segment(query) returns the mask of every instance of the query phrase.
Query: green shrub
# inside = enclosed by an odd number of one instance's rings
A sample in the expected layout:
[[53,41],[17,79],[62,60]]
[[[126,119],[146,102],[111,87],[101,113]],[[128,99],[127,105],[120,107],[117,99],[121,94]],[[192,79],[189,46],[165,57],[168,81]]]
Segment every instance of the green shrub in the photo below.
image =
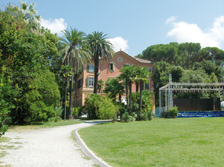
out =
[[55,122],[61,121],[63,119],[61,117],[57,116],[55,118]]
[[57,122],[62,120],[62,118],[58,116],[54,117],[48,118],[48,122]]
[[57,107],[56,105],[55,110],[56,116],[62,117],[60,116],[62,116],[62,112],[63,112],[62,106]]
[[85,100],[85,109],[87,112],[87,114],[88,118],[92,119],[96,119],[98,118],[96,114],[96,112],[99,108],[99,104],[102,102],[101,97],[100,95],[94,94],[89,94],[87,98]]
[[[147,112],[152,110],[153,106],[152,95],[151,93],[145,90],[143,90],[142,93],[142,113],[147,113]],[[138,120],[140,119],[139,110],[140,97],[140,93],[139,92],[137,93],[132,93],[132,111],[138,113]]]
[[134,112],[132,112],[131,115],[134,119],[135,117],[135,121],[137,117],[137,114]]
[[147,121],[148,119],[148,114],[146,113],[141,113],[139,119],[141,121]]
[[174,107],[168,111],[170,116],[170,118],[172,118],[178,116],[178,108],[176,107]]
[[84,114],[83,111],[83,107],[73,107],[72,109],[72,113],[76,118],[76,116],[80,116]]
[[115,118],[119,110],[119,107],[113,104],[113,101],[108,97],[101,96],[96,94],[89,94],[87,98],[86,97],[85,106],[85,110],[87,110],[88,118],[93,119],[97,118],[104,119],[111,119],[115,120]]
[[150,111],[148,111],[147,115],[148,113],[148,120],[152,120],[153,113]]
[[52,118],[48,118],[48,122],[55,122],[55,117],[50,117]]
[[[136,120],[137,115],[132,115],[134,116],[130,115],[128,114],[130,113],[126,112],[122,115],[121,120],[123,122],[132,122]],[[135,116],[136,116],[136,117],[135,118]]]
[[96,112],[97,116],[102,119],[112,119],[116,117],[117,117],[117,112],[118,114],[119,110],[118,106],[114,105],[112,100],[108,97],[103,97],[102,95],[101,99],[102,97],[102,101],[99,105],[99,108]]

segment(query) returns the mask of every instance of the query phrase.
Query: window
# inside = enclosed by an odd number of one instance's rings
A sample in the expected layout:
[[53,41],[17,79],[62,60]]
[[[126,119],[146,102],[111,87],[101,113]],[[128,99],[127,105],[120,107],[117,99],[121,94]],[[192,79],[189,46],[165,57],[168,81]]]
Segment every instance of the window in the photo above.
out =
[[77,89],[81,88],[82,87],[81,83],[82,85],[82,79],[81,79],[77,81]]
[[129,66],[131,65],[127,63],[122,66],[126,67],[124,66]]
[[118,62],[122,62],[122,58],[119,57],[118,60]]
[[111,71],[115,71],[115,64],[113,63],[109,63],[109,70]]
[[92,65],[87,65],[87,71],[90,72],[94,72],[94,66]]
[[145,85],[145,89],[149,89],[149,83],[148,83],[146,84]]
[[149,72],[151,73],[152,72],[152,68],[149,68]]
[[92,77],[87,77],[87,87],[93,87],[94,85],[94,78]]

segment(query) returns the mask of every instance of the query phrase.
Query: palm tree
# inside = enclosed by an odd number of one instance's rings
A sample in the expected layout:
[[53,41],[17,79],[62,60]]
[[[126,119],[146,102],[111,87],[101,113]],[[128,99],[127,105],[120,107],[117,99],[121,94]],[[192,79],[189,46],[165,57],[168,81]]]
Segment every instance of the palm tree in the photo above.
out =
[[[66,64],[68,64],[72,66],[74,71],[75,80],[77,83],[77,77],[79,76],[80,70],[79,70],[82,65],[88,61],[89,61],[90,57],[88,47],[85,42],[85,33],[76,29],[72,29],[71,27],[71,31],[67,30],[62,31],[64,35],[62,39],[61,37],[61,42],[63,46],[63,48],[60,52],[63,56],[62,62]],[[70,92],[69,115],[69,119],[72,119],[72,80],[70,77]],[[76,96],[77,96],[76,92],[75,95]]]
[[119,81],[117,78],[110,79],[110,78],[106,81],[105,86],[104,92],[107,94],[108,94],[109,97],[113,99],[113,102],[117,101],[116,100],[116,96],[119,95],[119,100],[121,103],[121,95],[122,95],[124,91],[124,88],[121,82],[120,84]]
[[147,68],[146,67],[140,68],[142,67],[138,66],[135,71],[135,77],[133,78],[133,82],[134,80],[137,85],[137,82],[140,86],[140,99],[139,110],[139,114],[141,113],[142,107],[142,95],[143,87],[144,83],[148,83],[149,82],[149,78],[150,74]]
[[122,67],[120,71],[121,73],[119,77],[118,78],[119,80],[123,80],[123,82],[125,86],[126,92],[127,108],[127,109],[130,108],[130,110],[129,112],[133,111],[132,110],[132,84],[134,80],[133,79],[135,76],[135,68],[132,64],[132,66],[126,66]]
[[127,66],[123,66],[125,67],[122,67],[120,71],[118,71],[122,73],[117,77],[119,79],[117,80],[123,81],[123,86],[124,84],[126,94],[127,108],[128,110],[129,106],[128,89],[129,75],[128,71]]
[[113,49],[113,45],[107,40],[106,34],[101,33],[103,32],[98,32],[94,31],[93,33],[88,35],[87,37],[87,41],[91,50],[92,57],[94,60],[95,67],[94,82],[94,93],[97,94],[98,86],[98,79],[99,63],[99,59],[104,60],[108,60],[112,58],[114,53]]
[[102,89],[104,85],[104,81],[101,79],[99,80],[98,81],[98,87],[99,93],[101,93],[101,89]]
[[132,111],[132,84],[134,81],[133,77],[134,78],[135,77],[135,73],[136,69],[134,66],[134,65],[130,66],[127,66],[128,70],[129,78],[129,100],[130,114]]
[[74,73],[72,71],[72,67],[69,65],[62,65],[61,68],[60,75],[61,73],[62,77],[65,81],[65,103],[64,118],[65,121],[66,117],[66,101],[67,97],[66,99],[67,93],[67,82],[68,78],[71,78]]

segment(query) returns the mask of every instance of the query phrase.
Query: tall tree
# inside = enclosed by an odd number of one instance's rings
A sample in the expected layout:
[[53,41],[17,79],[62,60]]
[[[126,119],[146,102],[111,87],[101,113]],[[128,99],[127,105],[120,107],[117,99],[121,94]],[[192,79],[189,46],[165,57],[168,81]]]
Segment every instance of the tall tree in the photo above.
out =
[[[61,51],[61,53],[63,56],[63,62],[72,66],[74,71],[74,75],[77,77],[78,72],[79,74],[79,67],[90,59],[90,56],[89,51],[87,47],[87,45],[85,45],[85,33],[76,29],[72,29],[71,27],[71,30],[64,30],[63,33],[64,35],[62,39],[61,37],[61,41],[64,47],[63,48]],[[72,119],[72,79],[70,79],[70,95],[69,119]]]
[[134,82],[135,72],[135,68],[132,64],[132,66],[126,66],[122,67],[120,71],[121,73],[118,78],[118,79],[123,81],[123,85],[125,85],[126,95],[127,105],[127,109],[130,108],[130,113],[132,109],[131,105],[132,107],[131,97],[132,99],[132,83]]
[[69,65],[62,65],[61,68],[60,75],[61,73],[62,77],[65,81],[65,100],[64,105],[65,103],[64,116],[64,121],[66,118],[66,103],[67,97],[66,99],[67,93],[67,84],[68,78],[72,78],[72,77],[74,73],[71,71],[73,71],[71,66]]
[[139,111],[139,115],[141,114],[142,108],[142,98],[143,84],[145,83],[149,83],[149,78],[150,74],[148,69],[146,67],[142,68],[139,65],[135,70],[135,72],[133,80],[135,83],[139,83],[140,87],[140,98]]
[[91,50],[92,57],[94,61],[95,66],[94,83],[94,94],[97,94],[98,86],[98,79],[99,63],[99,59],[102,60],[108,60],[112,58],[114,53],[113,46],[107,39],[107,38],[106,34],[103,34],[103,32],[98,32],[94,31],[93,33],[88,35],[87,37],[87,41]]
[[34,8],[35,4],[33,3],[32,2],[29,6],[29,4],[20,0],[20,6],[9,6],[11,7],[6,9],[13,13],[12,14],[12,15],[18,17],[16,18],[20,17],[24,20],[29,27],[29,30],[33,30],[41,28],[40,27],[40,19],[41,19],[40,15],[38,15],[36,10]]
[[[50,39],[45,36],[45,30],[42,31],[43,35],[37,35],[30,30],[30,25],[26,21],[22,12],[19,12],[19,8],[15,6],[7,5],[4,11],[0,10],[0,69],[4,64],[6,69],[4,77],[12,79],[10,83],[13,89],[17,88],[17,94],[13,98],[11,102],[15,107],[10,110],[10,116],[13,124],[28,124],[34,121],[46,121],[50,117],[56,113],[52,108],[59,106],[60,93],[58,89],[58,86],[55,81],[55,76],[49,69],[50,60],[48,59],[49,55],[57,55],[57,49],[55,45]],[[51,36],[50,32],[48,35]]]

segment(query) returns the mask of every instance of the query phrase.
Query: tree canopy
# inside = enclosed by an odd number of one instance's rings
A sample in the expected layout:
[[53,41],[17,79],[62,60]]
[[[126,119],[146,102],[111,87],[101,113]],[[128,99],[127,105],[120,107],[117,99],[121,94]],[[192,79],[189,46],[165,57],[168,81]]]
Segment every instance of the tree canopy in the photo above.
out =
[[[163,86],[169,82],[169,74],[172,74],[172,82],[188,82],[186,83],[194,82],[223,82],[223,69],[224,51],[220,49],[215,47],[211,47],[201,48],[200,43],[179,43],[173,42],[168,44],[163,44],[153,45],[145,49],[142,53],[136,56],[138,57],[149,60],[154,62],[153,77],[155,97],[156,97],[156,104],[158,107],[158,94],[159,88]],[[204,97],[206,96],[201,94],[196,97]],[[206,97],[212,96],[211,92],[209,96],[207,93]],[[185,99],[188,96],[184,95]],[[189,93],[189,97],[193,97],[190,95]],[[180,97],[180,94],[177,96]]]

